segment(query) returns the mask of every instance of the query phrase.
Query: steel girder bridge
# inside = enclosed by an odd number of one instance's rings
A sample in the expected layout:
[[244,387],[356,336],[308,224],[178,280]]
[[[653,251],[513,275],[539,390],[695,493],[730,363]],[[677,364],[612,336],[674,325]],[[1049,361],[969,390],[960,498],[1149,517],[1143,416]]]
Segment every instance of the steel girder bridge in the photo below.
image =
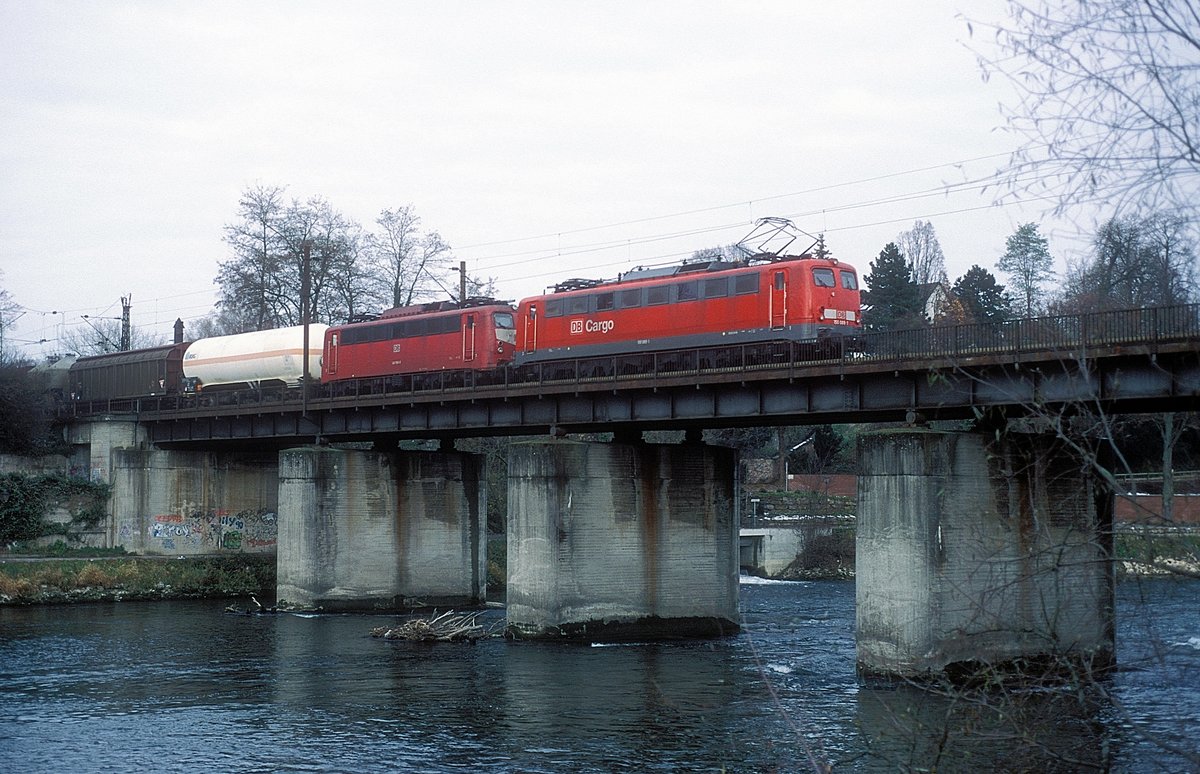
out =
[[193,396],[171,396],[69,405],[67,421],[89,421],[103,416],[135,419],[147,428],[151,442],[162,447],[243,444],[278,446],[317,442],[377,441],[504,435],[610,432],[632,436],[641,430],[898,421],[977,418],[998,414],[1010,417],[1084,412],[1133,413],[1200,409],[1200,304],[867,334],[838,348],[815,342],[779,342],[570,360],[486,372],[456,371],[372,379],[289,390],[236,390]]

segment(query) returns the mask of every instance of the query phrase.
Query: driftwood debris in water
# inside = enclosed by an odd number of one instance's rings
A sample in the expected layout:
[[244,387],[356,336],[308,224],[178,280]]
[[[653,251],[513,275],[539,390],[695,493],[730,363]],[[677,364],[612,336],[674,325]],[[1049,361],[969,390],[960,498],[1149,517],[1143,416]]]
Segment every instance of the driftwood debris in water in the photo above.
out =
[[378,638],[425,642],[448,641],[473,641],[488,636],[488,632],[476,622],[478,614],[456,615],[451,610],[428,619],[412,619],[393,627],[384,626],[372,629],[371,635]]
[[253,595],[249,599],[255,604],[255,608],[240,608],[232,604],[226,607],[224,612],[229,614],[247,616],[266,615],[286,613],[300,614],[321,612],[321,608],[304,608],[285,603],[269,607],[263,606]]

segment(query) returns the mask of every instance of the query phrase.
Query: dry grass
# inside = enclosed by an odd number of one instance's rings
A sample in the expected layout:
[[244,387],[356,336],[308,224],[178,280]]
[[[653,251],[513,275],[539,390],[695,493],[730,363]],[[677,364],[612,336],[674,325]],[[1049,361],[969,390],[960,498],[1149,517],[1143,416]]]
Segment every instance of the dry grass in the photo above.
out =
[[121,559],[57,559],[22,562],[0,562],[0,603],[22,603],[117,598],[224,597],[255,593],[274,586],[274,557],[234,557],[196,557],[184,560],[135,558]]

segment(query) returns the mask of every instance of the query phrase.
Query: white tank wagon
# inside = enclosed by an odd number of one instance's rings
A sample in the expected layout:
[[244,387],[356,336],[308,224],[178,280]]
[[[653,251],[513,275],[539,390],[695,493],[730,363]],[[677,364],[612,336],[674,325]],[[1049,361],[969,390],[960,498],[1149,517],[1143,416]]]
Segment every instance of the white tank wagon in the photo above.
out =
[[[221,385],[246,384],[256,387],[266,382],[282,382],[288,386],[297,386],[301,383],[304,371],[304,326],[291,327],[202,339],[193,342],[188,348],[183,359],[183,374],[192,389],[208,388]],[[321,358],[326,325],[314,323],[309,325],[308,370],[311,382],[319,382],[321,377]]]

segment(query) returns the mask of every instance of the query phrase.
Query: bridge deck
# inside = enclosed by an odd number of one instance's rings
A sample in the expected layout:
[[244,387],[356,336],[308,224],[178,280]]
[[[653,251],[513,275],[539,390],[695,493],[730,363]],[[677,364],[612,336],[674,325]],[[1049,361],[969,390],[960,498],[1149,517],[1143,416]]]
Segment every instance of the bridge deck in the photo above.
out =
[[314,440],[363,440],[387,436],[416,438],[537,433],[558,430],[576,432],[763,424],[803,424],[901,420],[912,411],[933,418],[966,418],[994,408],[1028,414],[1087,404],[1110,411],[1140,412],[1195,409],[1200,403],[1200,304],[1176,307],[1021,320],[992,325],[949,326],[864,335],[850,348],[823,352],[816,343],[779,342],[562,361],[489,372],[454,371],[349,382],[320,395],[280,390],[216,392],[200,396],[166,396],[116,402],[71,405],[73,419],[116,414],[132,415],[149,427],[153,442],[162,444],[226,441],[293,443]]

